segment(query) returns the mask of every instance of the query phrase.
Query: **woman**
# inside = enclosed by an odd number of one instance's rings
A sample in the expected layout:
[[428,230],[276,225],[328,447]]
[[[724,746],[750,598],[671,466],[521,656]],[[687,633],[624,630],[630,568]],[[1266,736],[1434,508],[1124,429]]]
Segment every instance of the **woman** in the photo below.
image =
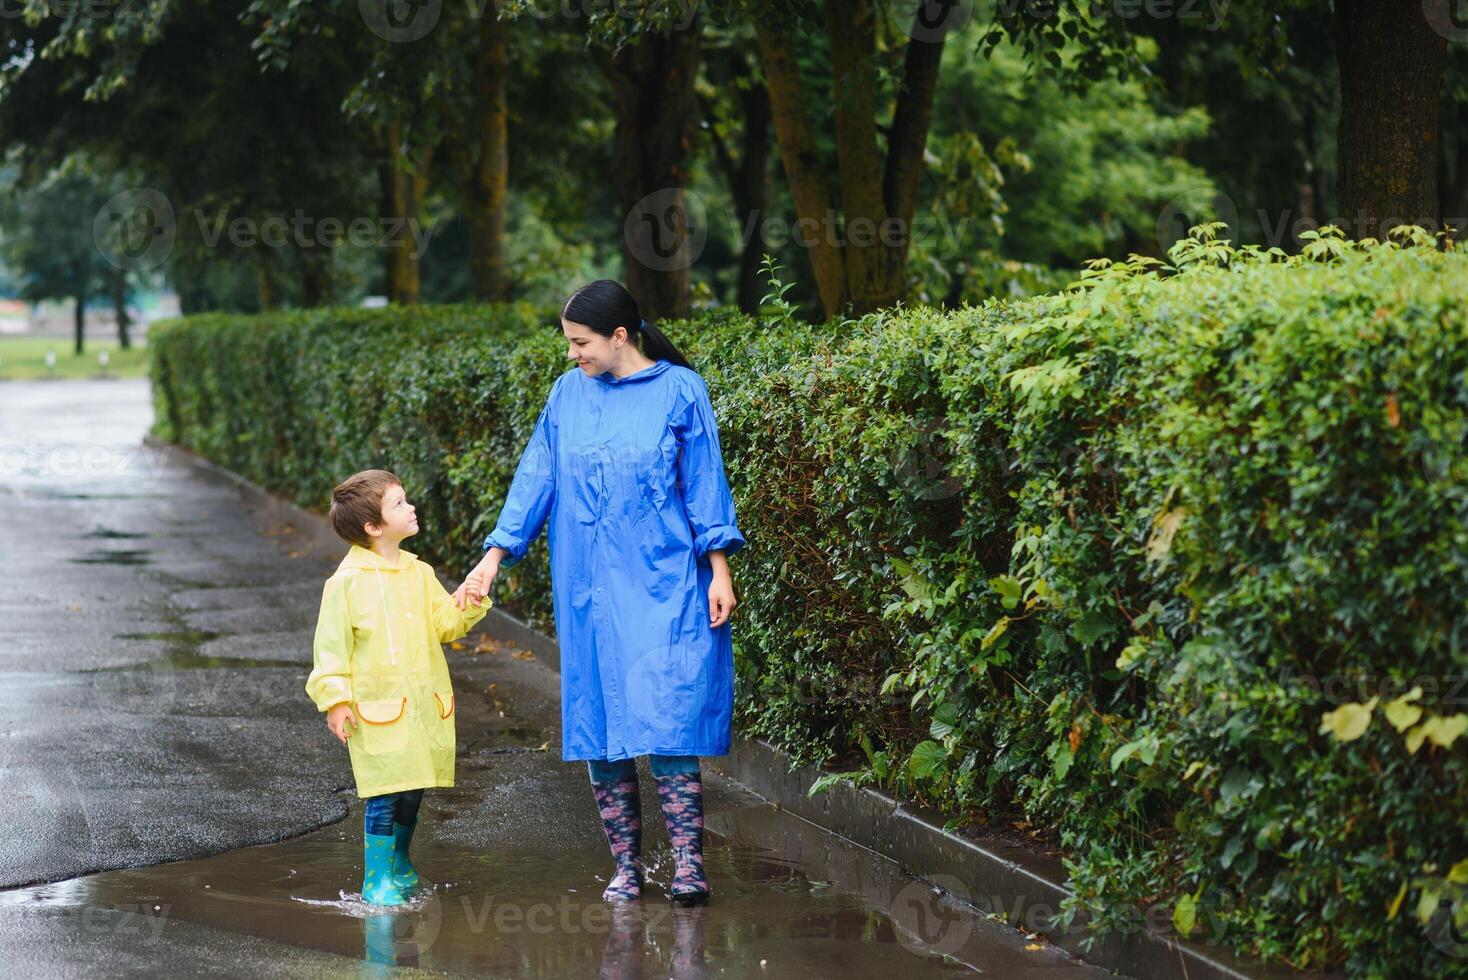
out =
[[641,893],[640,812],[635,757],[647,755],[677,863],[670,896],[678,904],[702,904],[710,895],[702,857],[703,816],[699,756],[726,754],[730,748],[733,668],[729,621],[735,602],[726,558],[742,547],[707,388],[674,345],[642,318],[633,297],[617,282],[602,279],[582,287],[565,303],[560,322],[575,366],[557,379],[541,411],[494,529],[485,540],[486,555],[465,583],[486,595],[500,567],[518,562],[547,521],[555,620],[562,660],[563,760],[585,760],[617,871],[602,896],[609,901],[638,899]]

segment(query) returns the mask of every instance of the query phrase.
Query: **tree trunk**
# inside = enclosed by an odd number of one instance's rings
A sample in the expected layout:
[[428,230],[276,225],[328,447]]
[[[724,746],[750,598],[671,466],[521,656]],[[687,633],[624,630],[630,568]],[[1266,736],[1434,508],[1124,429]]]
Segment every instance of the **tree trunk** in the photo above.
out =
[[130,331],[131,320],[126,308],[127,290],[127,274],[125,270],[117,269],[113,272],[111,283],[112,300],[117,327],[120,348],[124,350],[130,349],[131,345]]
[[1453,127],[1455,139],[1451,147],[1445,146],[1440,156],[1441,161],[1439,182],[1440,210],[1443,221],[1458,229],[1454,237],[1461,240],[1463,230],[1468,224],[1468,105],[1460,104],[1455,107],[1457,118]]
[[712,78],[717,87],[732,86],[737,90],[743,122],[739,154],[736,158],[719,134],[717,122],[707,110],[709,132],[716,158],[728,182],[734,202],[742,243],[737,283],[737,304],[742,311],[753,315],[758,314],[761,296],[759,273],[765,248],[763,232],[767,193],[770,117],[769,97],[763,85],[753,78],[749,65],[740,51],[729,52],[732,68],[727,77]]
[[[1335,0],[1334,28],[1341,87],[1341,111],[1337,137],[1339,166],[1338,201],[1345,231],[1353,237],[1385,238],[1390,226],[1406,223],[1435,228],[1439,222],[1437,175],[1439,104],[1446,53],[1446,38],[1433,29],[1422,3],[1405,0]],[[1429,4],[1446,4],[1449,0],[1429,0]]]
[[259,261],[258,268],[259,296],[261,311],[269,311],[277,309],[280,301],[279,290],[274,272],[268,256]]
[[735,187],[735,203],[740,213],[741,227],[747,237],[742,249],[738,277],[737,303],[742,311],[752,314],[758,314],[761,296],[759,272],[765,250],[763,227],[767,200],[770,116],[768,96],[762,85],[755,83],[740,94],[744,118],[743,145]]
[[827,183],[827,167],[819,151],[807,111],[793,42],[790,35],[757,22],[755,27],[761,62],[765,75],[777,145],[799,221],[808,233],[796,232],[794,239],[806,247],[825,316],[829,319],[840,314],[846,303],[846,275],[839,242],[834,234],[835,216]]
[[612,174],[623,216],[623,249],[626,284],[647,320],[687,316],[691,313],[690,266],[697,259],[690,246],[690,237],[708,231],[693,225],[703,217],[691,218],[684,193],[698,120],[698,105],[695,84],[698,69],[701,20],[695,19],[686,29],[644,34],[613,55],[609,74],[616,101],[617,122],[612,155]]
[[74,334],[74,353],[79,356],[83,354],[84,350],[85,324],[85,307],[87,299],[86,286],[82,285],[75,294]]
[[503,301],[508,295],[504,248],[506,220],[508,153],[508,112],[507,107],[508,59],[504,24],[487,8],[479,18],[478,45],[474,68],[475,111],[472,116],[472,137],[458,157],[465,198],[472,289],[475,299],[481,302]]
[[[417,305],[421,298],[421,257],[417,251],[417,238],[412,229],[421,218],[422,202],[426,194],[434,149],[432,145],[420,146],[413,161],[403,154],[401,125],[395,121],[384,126],[385,162],[380,172],[381,188],[384,211],[389,223],[385,257],[385,289],[389,303],[400,305]],[[409,163],[415,164],[411,173]]]
[[885,201],[882,166],[877,147],[875,67],[875,12],[872,0],[826,0],[827,31],[831,47],[836,145],[842,196],[845,268],[853,313],[859,315],[894,304],[904,293],[905,272],[895,260],[899,255],[886,243],[888,214]]
[[898,95],[884,161],[879,151],[876,112],[876,11],[873,0],[827,0],[825,9],[833,72],[833,96],[842,217],[839,230],[826,186],[826,166],[817,149],[806,112],[791,38],[757,26],[757,37],[768,84],[777,140],[801,223],[821,229],[818,241],[810,244],[813,267],[827,317],[836,316],[848,303],[857,315],[897,303],[907,292],[906,266],[945,35],[934,41],[911,40],[906,48],[903,84]]

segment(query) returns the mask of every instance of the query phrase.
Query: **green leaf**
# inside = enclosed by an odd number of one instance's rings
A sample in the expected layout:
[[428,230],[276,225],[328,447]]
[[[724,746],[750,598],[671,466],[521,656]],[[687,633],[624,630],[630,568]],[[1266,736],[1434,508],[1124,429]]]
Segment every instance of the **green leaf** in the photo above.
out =
[[1418,722],[1423,714],[1423,710],[1420,706],[1410,703],[1412,692],[1420,697],[1422,688],[1416,687],[1408,694],[1387,703],[1383,709],[1384,715],[1396,731],[1401,732],[1405,730]]
[[1113,629],[1111,618],[1103,613],[1094,611],[1085,614],[1071,626],[1072,636],[1085,646],[1090,646]]
[[931,779],[942,771],[946,757],[946,753],[942,746],[930,740],[925,740],[914,747],[908,765],[909,771],[914,778],[920,780]]
[[1003,575],[990,579],[990,583],[1000,595],[1004,609],[1014,609],[1019,603],[1022,597],[1023,587],[1019,580],[1013,576]]
[[981,642],[981,650],[988,650],[1006,631],[1011,620],[1009,616],[1004,616],[993,625],[983,638]]
[[1377,703],[1377,698],[1373,698],[1367,703],[1347,703],[1323,716],[1318,732],[1324,734],[1329,733],[1339,742],[1349,742],[1360,738],[1366,731],[1371,719],[1371,714]]
[[1179,901],[1174,910],[1172,920],[1175,929],[1184,937],[1191,935],[1196,923],[1197,899],[1192,895],[1184,895]]

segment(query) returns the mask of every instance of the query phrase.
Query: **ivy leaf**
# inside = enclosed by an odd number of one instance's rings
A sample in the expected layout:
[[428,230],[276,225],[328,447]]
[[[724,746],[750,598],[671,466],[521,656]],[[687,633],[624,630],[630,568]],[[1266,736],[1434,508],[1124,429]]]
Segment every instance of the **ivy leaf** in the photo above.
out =
[[1111,631],[1112,624],[1109,618],[1105,614],[1093,611],[1087,613],[1072,625],[1071,632],[1075,639],[1085,646],[1089,646]]
[[1419,685],[1411,691],[1388,703],[1384,707],[1384,715],[1397,732],[1402,732],[1419,721],[1423,713],[1423,709],[1419,706],[1411,703],[1421,697],[1422,689]]
[[1018,579],[1009,575],[1002,575],[990,579],[990,583],[1000,595],[1004,609],[1014,609],[1020,601],[1023,590],[1022,585]]

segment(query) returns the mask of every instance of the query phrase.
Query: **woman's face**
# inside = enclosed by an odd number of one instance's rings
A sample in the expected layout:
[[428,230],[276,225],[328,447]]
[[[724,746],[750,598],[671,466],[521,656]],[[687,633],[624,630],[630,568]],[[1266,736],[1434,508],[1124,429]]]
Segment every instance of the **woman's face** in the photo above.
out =
[[612,338],[604,337],[584,325],[563,319],[562,328],[568,343],[568,357],[576,362],[588,376],[595,376],[608,371],[617,366],[626,341],[626,328],[618,327]]

